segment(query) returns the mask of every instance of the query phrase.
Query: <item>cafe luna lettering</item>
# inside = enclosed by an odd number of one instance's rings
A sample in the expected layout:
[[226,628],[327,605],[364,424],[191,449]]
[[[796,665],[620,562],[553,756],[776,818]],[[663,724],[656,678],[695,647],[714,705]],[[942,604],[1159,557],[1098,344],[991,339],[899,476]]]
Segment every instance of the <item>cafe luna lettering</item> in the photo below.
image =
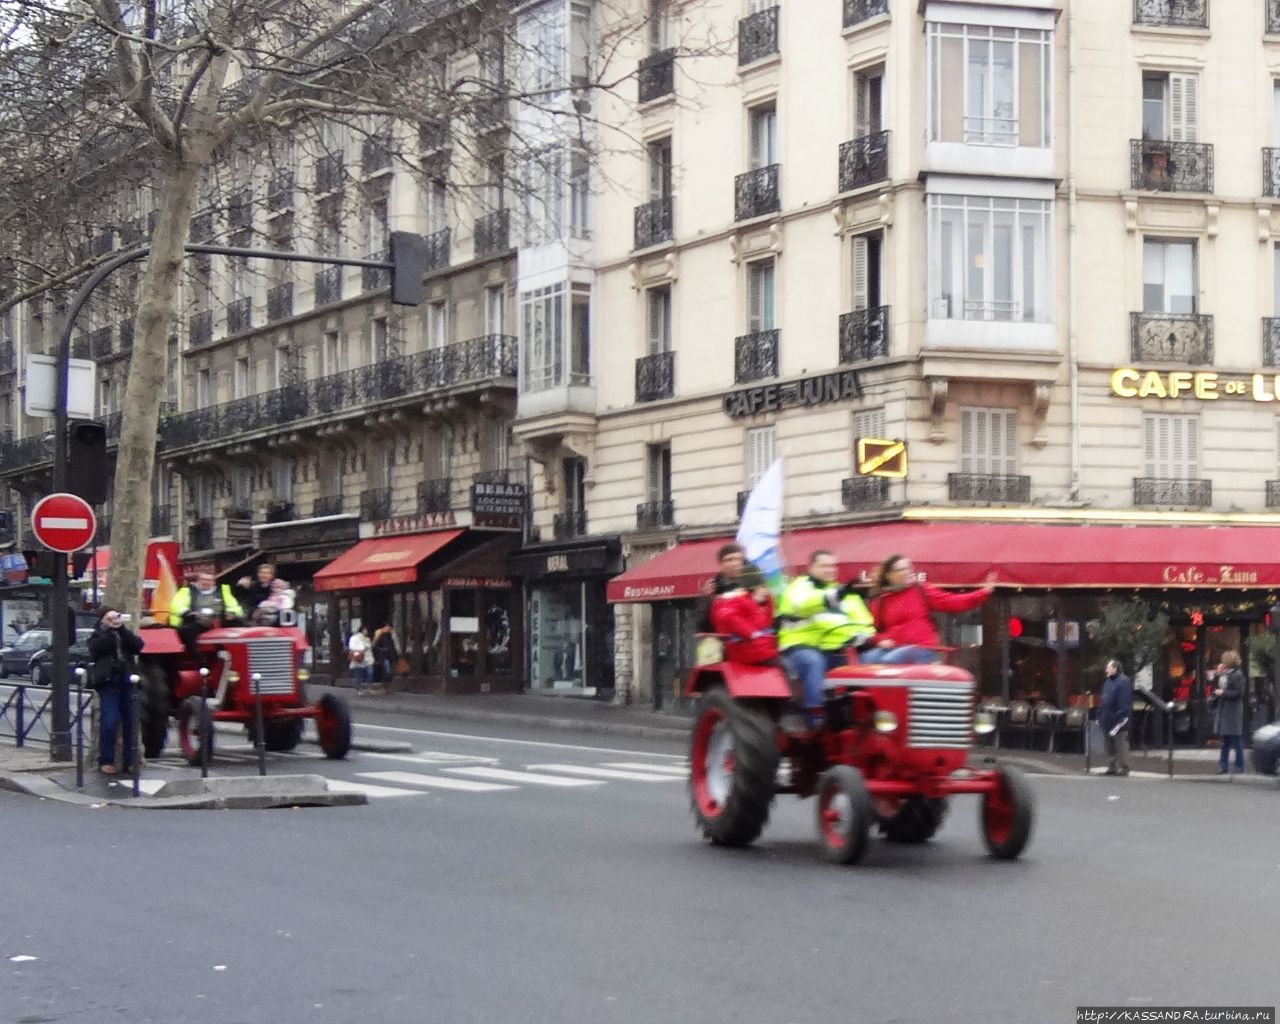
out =
[[1231,565],[1222,565],[1216,568],[1187,565],[1169,565],[1164,568],[1162,577],[1165,584],[1187,586],[1233,586],[1258,584],[1258,575],[1257,571],[1243,570]]
[[1280,401],[1280,374],[1256,373],[1249,375],[1227,375],[1212,371],[1160,371],[1125,367],[1114,370],[1109,378],[1112,394],[1122,398],[1192,398],[1203,401],[1215,401],[1223,398],[1268,403]]

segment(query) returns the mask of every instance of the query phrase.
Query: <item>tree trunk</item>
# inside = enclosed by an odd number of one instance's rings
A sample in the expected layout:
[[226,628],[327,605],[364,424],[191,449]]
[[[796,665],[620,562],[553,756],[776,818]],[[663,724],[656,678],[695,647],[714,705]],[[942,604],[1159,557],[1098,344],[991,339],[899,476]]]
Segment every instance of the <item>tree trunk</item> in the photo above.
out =
[[175,161],[163,183],[157,223],[139,290],[134,345],[123,405],[112,510],[111,563],[105,600],[108,605],[139,615],[146,547],[151,533],[152,489],[159,411],[165,388],[169,333],[174,322],[179,280],[196,197],[200,167],[192,161]]

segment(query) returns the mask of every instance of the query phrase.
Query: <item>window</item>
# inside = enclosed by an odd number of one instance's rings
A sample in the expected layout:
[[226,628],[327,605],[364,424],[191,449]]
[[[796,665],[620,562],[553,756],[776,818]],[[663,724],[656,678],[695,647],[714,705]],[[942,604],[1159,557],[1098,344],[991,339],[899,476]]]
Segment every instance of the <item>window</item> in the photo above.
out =
[[1045,200],[929,195],[931,254],[930,318],[943,319],[1049,322],[1051,317],[1049,202]]
[[647,314],[647,350],[650,355],[671,351],[671,334],[672,298],[670,285],[651,289],[646,292]]
[[1194,74],[1155,72],[1144,72],[1142,80],[1143,92],[1142,127],[1143,139],[1196,142],[1198,129],[1198,76]]
[[505,324],[505,286],[492,286],[486,288],[484,293],[485,311],[485,334],[490,335],[502,335],[506,333]]
[[748,491],[753,488],[776,459],[776,428],[772,425],[761,427],[751,428],[746,431],[745,443],[746,461],[746,485]]
[[590,169],[589,158],[586,152],[580,148],[575,147],[570,150],[570,165],[569,198],[570,204],[569,219],[571,237],[582,239],[590,239]]
[[854,77],[855,122],[854,137],[859,138],[879,133],[884,127],[884,65],[878,65],[872,68],[857,72]]
[[1280,244],[1277,244],[1273,251],[1273,316],[1280,318]]
[[484,447],[481,458],[482,469],[492,471],[504,471],[510,468],[511,424],[509,420],[485,418],[483,422],[484,426]]
[[576,88],[586,87],[591,79],[591,7],[589,3],[572,0],[570,6],[569,75],[571,84]]
[[281,458],[273,460],[272,471],[273,499],[279,502],[293,502],[293,465],[289,460]]
[[179,379],[181,364],[179,350],[179,341],[175,338],[171,338],[167,344],[166,389],[165,399],[175,410],[178,401]]
[[206,408],[212,404],[212,385],[211,372],[207,367],[197,370],[196,377],[195,399],[197,408]]
[[348,361],[348,348],[346,335],[336,330],[325,331],[322,347],[322,371],[325,376],[339,373],[347,369]]
[[367,253],[372,258],[385,258],[389,248],[388,209],[387,198],[383,196],[370,202],[366,214],[366,231]]
[[321,496],[328,497],[339,497],[342,493],[342,461],[337,458],[319,460],[319,483]]
[[650,143],[646,146],[649,178],[649,191],[650,199],[661,199],[670,198],[673,192],[672,166],[673,160],[672,139],[667,137]]
[[277,389],[285,387],[298,382],[300,377],[299,354],[293,347],[287,344],[276,345],[273,351],[273,387]]
[[1017,471],[1017,410],[992,408],[961,408],[961,448],[960,473],[976,475],[1015,475]]
[[113,396],[113,391],[110,379],[104,376],[98,380],[98,405],[99,415],[105,417],[110,415],[114,411],[112,402]]
[[586,460],[579,458],[565,458],[562,464],[563,476],[564,512],[581,512],[585,511]]
[[1197,310],[1195,243],[1191,241],[1167,241],[1146,239],[1144,244],[1143,287],[1143,311],[1150,313],[1181,314],[1195,314]]
[[388,324],[386,317],[378,317],[371,320],[369,335],[369,364],[375,364],[383,362],[390,358]]
[[774,326],[774,264],[772,260],[749,263],[747,269],[748,298],[747,319],[747,333],[754,333],[772,330]]
[[574,284],[572,293],[570,324],[570,384],[590,383],[591,360],[590,355],[590,286]]
[[485,205],[491,211],[496,212],[505,209],[505,164],[503,156],[497,156],[486,162]]
[[874,309],[882,305],[881,296],[882,237],[879,231],[862,235],[854,236],[851,240],[851,254],[852,310]]
[[1144,418],[1144,475],[1150,478],[1188,480],[1199,479],[1199,420],[1195,415],[1147,414]]
[[650,53],[657,53],[668,49],[671,45],[671,16],[669,8],[670,0],[649,0],[649,22],[648,29]]
[[427,314],[427,336],[426,340],[428,348],[443,349],[448,343],[448,310],[445,302],[433,302],[428,305]]
[[552,93],[562,88],[566,51],[565,26],[565,11],[562,0],[551,1],[521,13],[518,25],[519,56],[523,88],[530,93]]
[[1050,114],[1050,60],[1051,32],[1043,30],[931,23],[927,26],[930,43],[931,141],[981,145],[1018,146],[1042,148],[1050,146],[1052,121]]
[[562,285],[524,292],[521,296],[521,338],[522,350],[519,357],[525,390],[531,391],[543,390],[563,383],[564,302],[566,289]]
[[1272,147],[1280,147],[1280,80],[1273,81],[1273,136]]
[[194,485],[194,497],[195,513],[198,518],[209,519],[213,516],[214,496],[214,488],[212,479],[208,476],[203,475],[196,477]]
[[750,168],[754,170],[778,164],[777,152],[777,118],[775,105],[770,103],[752,108],[749,112],[749,124]]
[[231,503],[233,510],[238,512],[249,509],[252,503],[253,488],[252,471],[249,467],[237,466],[232,473],[232,484]]
[[426,234],[433,234],[448,227],[447,202],[447,183],[439,178],[434,178],[428,183],[425,193],[425,204]]
[[887,428],[885,411],[883,407],[860,410],[853,414],[853,434],[855,442],[860,438],[872,438],[883,439],[887,438]]
[[233,399],[246,398],[250,393],[250,360],[246,357],[236,359],[234,366],[233,381]]
[[669,444],[647,445],[647,494],[649,502],[667,502],[671,500],[672,490],[672,478],[671,449]]
[[524,226],[527,242],[531,245],[543,244],[564,237],[563,187],[563,147],[553,146],[531,155],[523,161],[522,176],[523,186],[522,201]]

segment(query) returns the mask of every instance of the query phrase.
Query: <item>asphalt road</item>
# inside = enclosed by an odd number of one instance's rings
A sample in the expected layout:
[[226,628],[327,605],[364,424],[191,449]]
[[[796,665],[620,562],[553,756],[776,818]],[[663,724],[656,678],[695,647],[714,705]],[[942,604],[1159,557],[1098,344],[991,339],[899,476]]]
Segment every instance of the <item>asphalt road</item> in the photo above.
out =
[[139,1022],[493,1024],[948,1022],[1069,1022],[1077,1005],[1277,1004],[1280,1000],[1276,919],[1280,898],[1280,792],[1264,786],[1037,776],[1040,819],[1031,848],[1020,863],[993,863],[984,857],[972,798],[958,800],[939,838],[921,849],[875,842],[861,867],[836,869],[818,859],[810,802],[781,797],[763,839],[750,851],[715,850],[694,835],[674,744],[458,726],[420,732],[421,720],[387,718],[366,734],[411,741],[415,750],[398,760],[361,754],[338,766],[305,756],[293,760],[358,786],[381,786],[366,807],[255,812],[149,812],[78,808],[0,793],[0,853],[7,868],[0,940],[1,961],[0,1024]]

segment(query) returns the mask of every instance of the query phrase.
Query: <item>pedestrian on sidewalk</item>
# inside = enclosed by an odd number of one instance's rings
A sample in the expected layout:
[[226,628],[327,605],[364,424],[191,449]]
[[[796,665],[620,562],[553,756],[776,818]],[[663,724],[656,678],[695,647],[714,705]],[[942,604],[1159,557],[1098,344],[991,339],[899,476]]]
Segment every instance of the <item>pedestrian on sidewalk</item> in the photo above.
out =
[[399,655],[391,624],[385,624],[375,631],[373,639],[374,684],[382,683],[384,689],[389,687],[394,675],[394,667]]
[[1104,682],[1098,712],[1098,720],[1104,734],[1107,753],[1111,760],[1104,774],[1111,776],[1129,776],[1129,727],[1133,701],[1133,688],[1131,680],[1124,674],[1118,660],[1112,659],[1106,663]]
[[1214,697],[1216,703],[1215,718],[1215,731],[1220,738],[1220,774],[1228,774],[1229,756],[1231,751],[1235,750],[1235,772],[1242,773],[1246,770],[1242,737],[1243,727],[1244,698],[1247,684],[1241,666],[1240,656],[1234,649],[1223,652],[1221,671],[1217,674]]
[[367,625],[362,625],[353,631],[347,645],[349,667],[354,687],[357,693],[370,686],[372,666],[372,646]]
[[136,665],[136,655],[143,650],[143,640],[125,626],[125,619],[113,608],[105,607],[100,610],[99,623],[88,641],[88,649],[93,660],[89,681],[98,694],[100,723],[99,771],[106,776],[118,773],[114,763],[118,729],[123,729],[123,764],[126,770],[133,766],[135,755],[131,681]]

